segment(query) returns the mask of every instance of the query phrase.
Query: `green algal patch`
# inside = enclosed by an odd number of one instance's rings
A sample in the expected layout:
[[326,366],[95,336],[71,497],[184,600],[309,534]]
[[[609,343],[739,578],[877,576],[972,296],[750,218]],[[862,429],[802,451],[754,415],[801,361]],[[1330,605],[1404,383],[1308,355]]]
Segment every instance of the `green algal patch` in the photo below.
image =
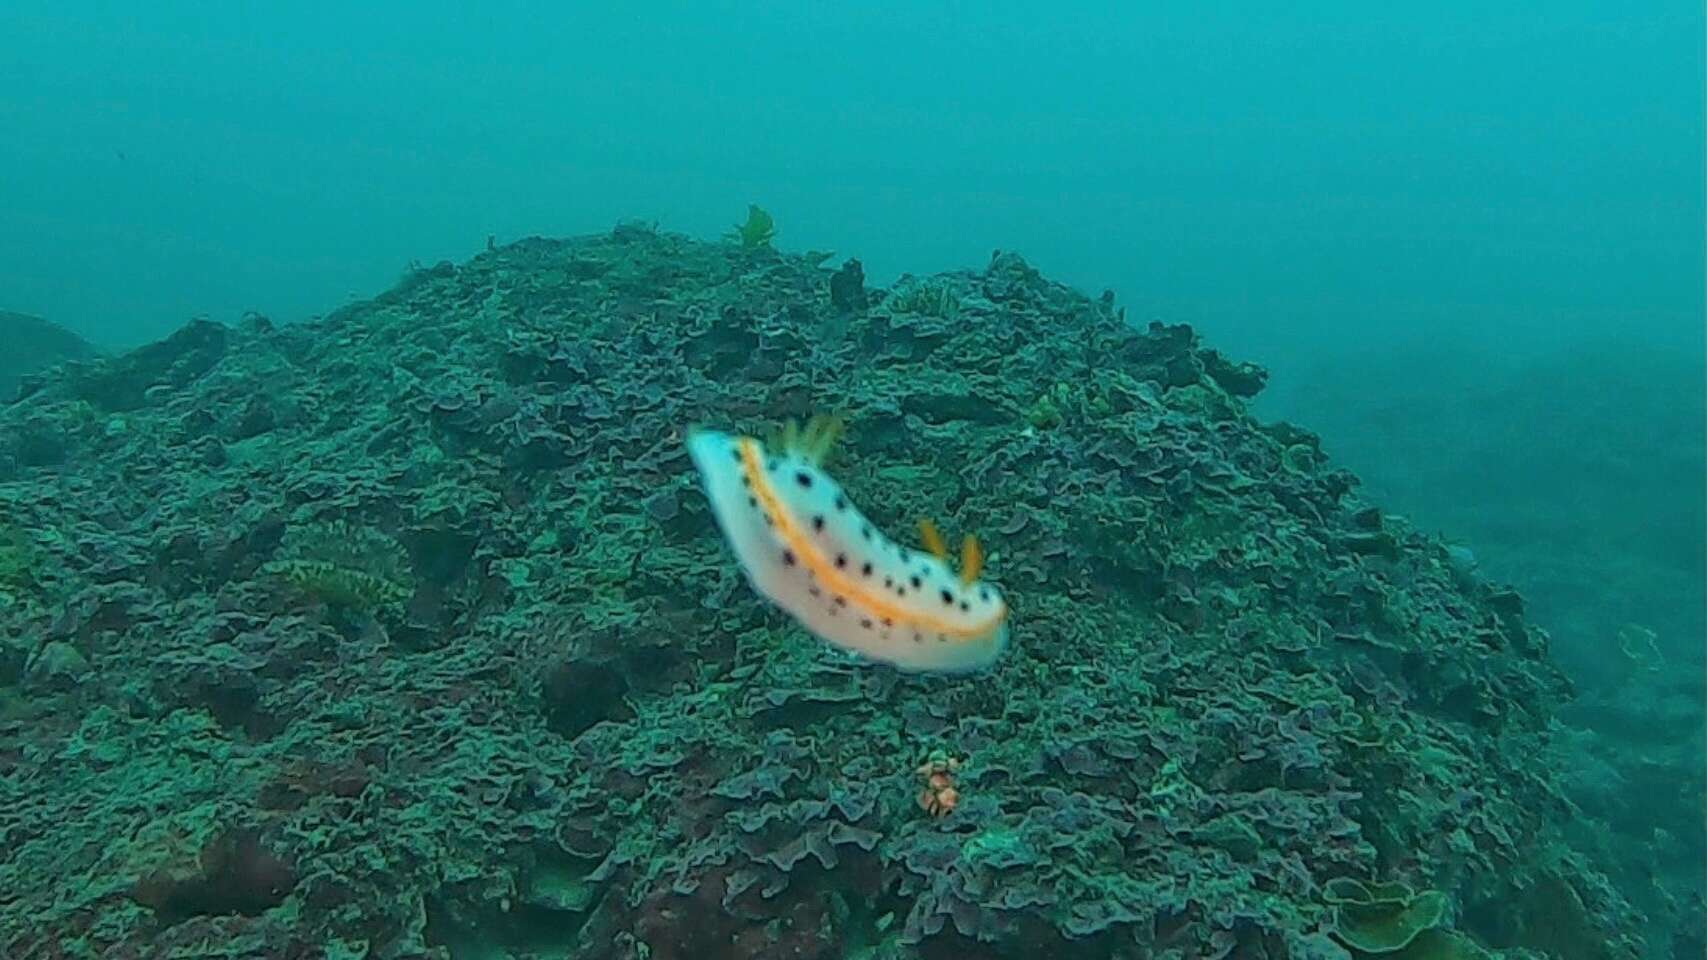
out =
[[264,565],[260,572],[283,582],[310,599],[339,610],[367,614],[396,607],[412,593],[412,574],[406,553],[396,541],[373,528],[354,525],[342,520],[307,524],[287,530],[277,558]]
[[938,279],[909,279],[896,287],[885,302],[894,313],[915,314],[950,321],[958,320],[961,310],[961,300],[951,285],[946,281]]
[[750,204],[746,220],[733,228],[729,236],[738,242],[743,248],[753,249],[770,246],[776,235],[776,231],[773,218],[767,211],[755,204]]

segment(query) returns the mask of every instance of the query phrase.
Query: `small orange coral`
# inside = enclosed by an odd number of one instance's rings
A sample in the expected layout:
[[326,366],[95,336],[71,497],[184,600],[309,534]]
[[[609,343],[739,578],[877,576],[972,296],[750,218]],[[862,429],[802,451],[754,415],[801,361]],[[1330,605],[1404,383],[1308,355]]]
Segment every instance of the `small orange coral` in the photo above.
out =
[[953,811],[958,804],[959,792],[952,775],[960,769],[962,762],[958,759],[937,751],[915,770],[924,784],[917,798],[920,808],[932,817],[942,817]]

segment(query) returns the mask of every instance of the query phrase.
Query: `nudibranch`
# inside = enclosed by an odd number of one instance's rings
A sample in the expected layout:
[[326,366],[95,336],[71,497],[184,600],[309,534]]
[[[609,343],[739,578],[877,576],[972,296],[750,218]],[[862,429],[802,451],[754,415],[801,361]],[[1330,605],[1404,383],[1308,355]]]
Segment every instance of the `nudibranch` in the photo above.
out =
[[840,429],[836,421],[817,417],[801,431],[790,422],[775,450],[756,439],[696,428],[685,438],[720,527],[752,587],[826,642],[907,671],[967,672],[997,661],[1006,644],[1008,607],[996,587],[979,579],[983,556],[974,537],[964,539],[960,573],[951,571],[942,539],[928,521],[921,522],[925,551],[910,549],[880,534],[825,471],[822,463]]

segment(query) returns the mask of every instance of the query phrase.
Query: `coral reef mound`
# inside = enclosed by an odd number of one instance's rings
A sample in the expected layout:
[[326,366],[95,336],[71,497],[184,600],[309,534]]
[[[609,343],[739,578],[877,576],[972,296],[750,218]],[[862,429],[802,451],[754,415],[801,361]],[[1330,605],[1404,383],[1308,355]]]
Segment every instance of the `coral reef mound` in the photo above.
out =
[[97,355],[95,348],[80,337],[60,325],[36,316],[0,309],[0,336],[4,336],[8,348],[0,354],[0,404],[11,402],[18,394],[25,378],[63,361],[91,359]]
[[[1446,547],[1365,501],[1307,431],[1248,414],[1264,372],[1203,347],[1188,327],[1128,325],[1109,297],[1087,299],[1002,252],[985,267],[865,290],[860,270],[737,240],[712,244],[627,225],[596,238],[522,241],[412,274],[388,293],[303,325],[195,323],[142,351],[71,366],[0,417],[0,956],[416,957],[735,958],[1638,956],[1642,918],[1561,837],[1572,812],[1543,757],[1567,687],[1516,593],[1461,572]],[[994,670],[974,677],[915,676],[855,661],[811,638],[748,589],[717,535],[680,438],[693,422],[749,432],[833,409],[850,423],[832,469],[877,523],[898,534],[926,515],[981,534],[1013,610],[1013,646]]]

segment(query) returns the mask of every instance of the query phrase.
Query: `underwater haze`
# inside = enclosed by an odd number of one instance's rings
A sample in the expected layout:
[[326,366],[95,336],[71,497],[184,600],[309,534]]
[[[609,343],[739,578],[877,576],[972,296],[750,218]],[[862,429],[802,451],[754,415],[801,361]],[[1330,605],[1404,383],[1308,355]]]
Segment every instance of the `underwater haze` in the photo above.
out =
[[0,4],[0,569],[0,956],[519,960],[1266,957],[1293,960],[1667,960],[1707,951],[1707,15],[1699,2],[1197,4],[1065,3],[213,4]]
[[0,116],[9,134],[0,165],[9,196],[0,278],[15,308],[49,316],[100,343],[131,344],[173,330],[186,316],[304,318],[392,280],[410,263],[466,256],[485,242],[644,217],[697,236],[719,232],[752,200],[780,216],[788,245],[860,255],[876,277],[960,267],[1011,247],[1088,291],[1113,286],[1135,315],[1190,322],[1270,362],[1411,338],[1555,343],[1610,327],[1689,348],[1699,342],[1702,304],[1702,11],[1697,3],[1321,5],[1299,12],[1223,3],[1147,11],[1123,4],[931,4],[812,6],[776,3],[599,5],[305,4],[290,10],[163,2],[147,4],[17,4],[0,13]]

